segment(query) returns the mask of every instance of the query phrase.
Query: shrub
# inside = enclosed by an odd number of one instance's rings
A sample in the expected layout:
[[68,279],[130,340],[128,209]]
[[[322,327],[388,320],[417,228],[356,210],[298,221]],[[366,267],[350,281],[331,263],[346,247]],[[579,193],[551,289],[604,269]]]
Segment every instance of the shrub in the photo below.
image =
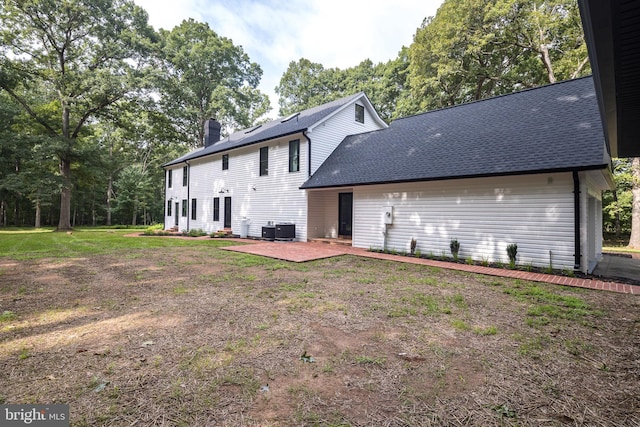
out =
[[516,243],[512,243],[508,245],[507,244],[506,250],[507,254],[508,254],[510,267],[513,268],[515,267],[517,252],[517,245]]
[[455,261],[458,261],[458,255],[460,247],[460,244],[457,239],[455,239],[455,238],[451,240],[450,245],[450,249]]
[[164,228],[164,224],[153,224],[155,225],[148,226],[143,232],[143,234],[147,236],[160,235],[165,235]]
[[183,232],[183,235],[191,237],[199,237],[208,235],[201,229],[192,229],[187,232]]
[[410,244],[410,251],[412,255],[415,254],[416,251],[417,241],[415,238],[412,238]]

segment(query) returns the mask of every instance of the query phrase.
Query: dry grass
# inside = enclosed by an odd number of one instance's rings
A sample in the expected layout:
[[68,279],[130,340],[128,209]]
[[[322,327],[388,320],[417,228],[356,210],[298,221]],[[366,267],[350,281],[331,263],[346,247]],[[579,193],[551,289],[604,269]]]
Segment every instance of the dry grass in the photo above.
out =
[[582,290],[446,271],[420,266],[344,256],[300,265],[207,248],[182,248],[128,251],[124,256],[98,255],[77,259],[48,259],[15,261],[0,258],[0,403],[70,403],[72,425],[375,426],[483,426],[640,425],[640,301],[637,296]]

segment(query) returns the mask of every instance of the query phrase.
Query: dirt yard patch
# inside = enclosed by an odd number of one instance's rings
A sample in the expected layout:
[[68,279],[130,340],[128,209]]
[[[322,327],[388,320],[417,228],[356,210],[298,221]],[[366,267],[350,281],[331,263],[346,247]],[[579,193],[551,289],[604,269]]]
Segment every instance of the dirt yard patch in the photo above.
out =
[[613,425],[640,426],[640,297],[459,273],[421,266],[345,256],[297,264],[203,247],[128,251],[120,255],[98,255],[77,259],[0,260],[0,403],[70,403],[72,425],[371,426],[554,426]]

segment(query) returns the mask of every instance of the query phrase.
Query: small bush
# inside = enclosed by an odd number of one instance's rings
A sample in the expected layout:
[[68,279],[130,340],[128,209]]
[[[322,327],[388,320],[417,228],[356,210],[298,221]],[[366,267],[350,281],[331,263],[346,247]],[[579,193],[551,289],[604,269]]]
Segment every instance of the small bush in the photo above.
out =
[[507,244],[506,251],[507,253],[509,258],[509,262],[510,268],[514,268],[516,263],[517,249],[517,245],[516,243],[512,243],[508,245]]
[[150,226],[149,226],[143,231],[143,235],[149,236],[158,235],[165,235],[164,228],[164,224],[155,224]]
[[457,239],[456,240],[455,238],[450,241],[450,249],[452,254],[455,261],[458,261],[458,255],[460,248],[460,244]]
[[417,241],[415,238],[412,238],[410,244],[410,251],[412,255],[415,254],[416,251]]

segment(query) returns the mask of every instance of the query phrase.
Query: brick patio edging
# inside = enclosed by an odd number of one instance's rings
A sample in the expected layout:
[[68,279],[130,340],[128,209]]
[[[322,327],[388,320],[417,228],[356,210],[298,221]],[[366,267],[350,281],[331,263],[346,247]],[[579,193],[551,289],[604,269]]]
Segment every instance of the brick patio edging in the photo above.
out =
[[[640,295],[640,286],[610,281],[553,275],[549,274],[465,264],[375,252],[363,248],[312,242],[296,242],[278,243],[247,239],[224,239],[236,242],[250,243],[248,245],[225,247],[221,249],[236,251],[295,262],[302,262],[347,254],[363,257],[409,263],[491,276],[519,279],[567,286],[629,294]],[[304,254],[305,248],[308,253]]]
[[433,260],[372,252],[357,248],[349,248],[346,252],[355,255],[372,258],[389,260],[423,265],[478,274],[519,279],[530,281],[548,283],[590,289],[632,294],[636,295],[640,294],[640,286],[627,284],[622,283],[547,274],[480,266]]

